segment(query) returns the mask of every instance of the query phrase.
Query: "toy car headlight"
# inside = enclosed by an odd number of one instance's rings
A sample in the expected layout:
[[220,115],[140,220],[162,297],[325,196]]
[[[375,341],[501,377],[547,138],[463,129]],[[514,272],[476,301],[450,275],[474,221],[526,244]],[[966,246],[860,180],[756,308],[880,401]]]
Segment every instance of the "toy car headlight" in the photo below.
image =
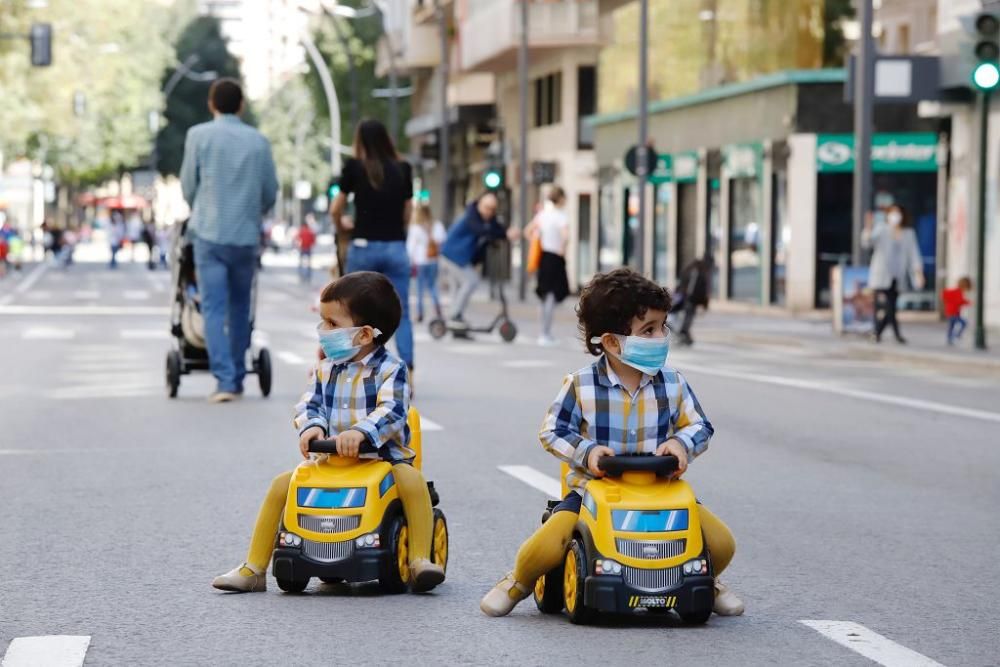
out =
[[622,567],[618,562],[608,559],[599,559],[595,561],[595,575],[617,575],[622,573]]
[[357,537],[355,543],[358,548],[376,548],[380,547],[380,538],[378,533],[371,533]]
[[703,575],[708,573],[708,564],[706,559],[694,559],[683,564],[683,573],[686,575]]
[[286,532],[281,532],[279,535],[279,545],[286,547],[299,547],[302,543],[302,538],[294,533]]

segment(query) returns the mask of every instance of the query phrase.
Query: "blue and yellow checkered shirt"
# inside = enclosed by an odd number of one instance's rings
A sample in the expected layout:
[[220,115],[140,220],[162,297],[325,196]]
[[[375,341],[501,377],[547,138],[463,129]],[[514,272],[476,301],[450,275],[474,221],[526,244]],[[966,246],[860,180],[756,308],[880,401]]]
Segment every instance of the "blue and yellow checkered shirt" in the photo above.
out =
[[672,437],[683,443],[691,460],[705,451],[714,430],[689,385],[678,371],[665,367],[652,376],[644,374],[635,395],[630,394],[608,363],[607,358],[603,356],[594,363],[567,376],[543,422],[539,437],[544,448],[570,467],[567,483],[570,488],[580,488],[593,476],[587,468],[587,458],[592,448],[600,445],[609,447],[619,454],[653,454],[660,444]]
[[270,144],[262,134],[233,115],[222,115],[212,121],[194,126],[188,130],[180,176],[183,193],[192,210],[190,229],[199,239],[219,244],[242,246],[257,246],[260,241],[263,214],[274,206],[278,184]]
[[380,346],[360,361],[337,364],[325,359],[319,363],[312,376],[309,388],[296,406],[294,424],[300,434],[310,427],[319,426],[331,437],[351,428],[364,433],[371,444],[379,448],[381,458],[393,461],[411,460],[415,453],[409,448],[410,434],[407,418],[409,406],[409,390],[406,364],[388,352],[384,346]]

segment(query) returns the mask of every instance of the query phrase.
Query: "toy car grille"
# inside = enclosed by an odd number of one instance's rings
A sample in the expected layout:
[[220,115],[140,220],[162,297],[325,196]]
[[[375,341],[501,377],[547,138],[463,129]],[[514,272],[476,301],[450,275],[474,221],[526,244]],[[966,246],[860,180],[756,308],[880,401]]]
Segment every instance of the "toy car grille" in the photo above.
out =
[[354,544],[353,540],[333,542],[317,542],[309,540],[303,540],[302,547],[304,555],[314,560],[328,562],[343,560],[353,556]]
[[340,516],[320,516],[304,514],[298,514],[299,526],[303,529],[323,533],[339,533],[357,529],[360,524],[360,516],[356,515]]
[[616,547],[619,554],[628,557],[640,559],[661,559],[679,556],[684,553],[686,546],[686,540],[682,539],[658,541],[649,541],[625,539],[616,539]]
[[675,587],[681,582],[681,567],[677,567],[657,569],[646,569],[622,566],[624,580],[627,584],[639,590],[653,592],[661,591]]

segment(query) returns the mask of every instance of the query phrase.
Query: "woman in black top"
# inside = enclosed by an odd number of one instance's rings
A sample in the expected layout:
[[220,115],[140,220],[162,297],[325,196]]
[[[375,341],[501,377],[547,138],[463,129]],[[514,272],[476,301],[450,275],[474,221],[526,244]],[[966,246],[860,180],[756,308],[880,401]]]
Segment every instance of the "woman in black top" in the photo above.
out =
[[[393,284],[402,302],[402,318],[395,337],[400,358],[413,369],[413,338],[408,299],[411,270],[406,245],[407,224],[410,218],[412,202],[412,171],[410,165],[400,159],[384,125],[378,120],[361,121],[357,128],[354,141],[354,157],[345,161],[340,179],[340,192],[332,204],[331,215],[338,230],[350,232],[352,238],[347,257],[346,272],[373,271],[386,275]],[[352,221],[342,218],[349,194],[353,194],[355,214]]]

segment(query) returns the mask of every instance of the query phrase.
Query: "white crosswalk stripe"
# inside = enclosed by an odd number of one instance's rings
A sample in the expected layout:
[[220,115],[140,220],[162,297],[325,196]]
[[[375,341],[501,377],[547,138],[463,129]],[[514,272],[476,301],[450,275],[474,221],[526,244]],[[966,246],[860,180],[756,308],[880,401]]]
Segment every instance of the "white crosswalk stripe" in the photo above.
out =
[[0,667],[78,667],[84,664],[91,636],[50,635],[44,636],[22,637],[13,639],[8,647]]
[[534,488],[543,492],[555,499],[561,498],[562,485],[559,480],[544,474],[529,466],[519,465],[502,465],[497,468],[503,472]]
[[76,334],[75,330],[67,328],[45,327],[32,327],[22,331],[22,338],[25,340],[70,340],[74,338]]
[[810,627],[831,640],[885,667],[943,667],[942,664],[907,648],[859,624],[853,622],[830,620],[803,620],[799,622]]

